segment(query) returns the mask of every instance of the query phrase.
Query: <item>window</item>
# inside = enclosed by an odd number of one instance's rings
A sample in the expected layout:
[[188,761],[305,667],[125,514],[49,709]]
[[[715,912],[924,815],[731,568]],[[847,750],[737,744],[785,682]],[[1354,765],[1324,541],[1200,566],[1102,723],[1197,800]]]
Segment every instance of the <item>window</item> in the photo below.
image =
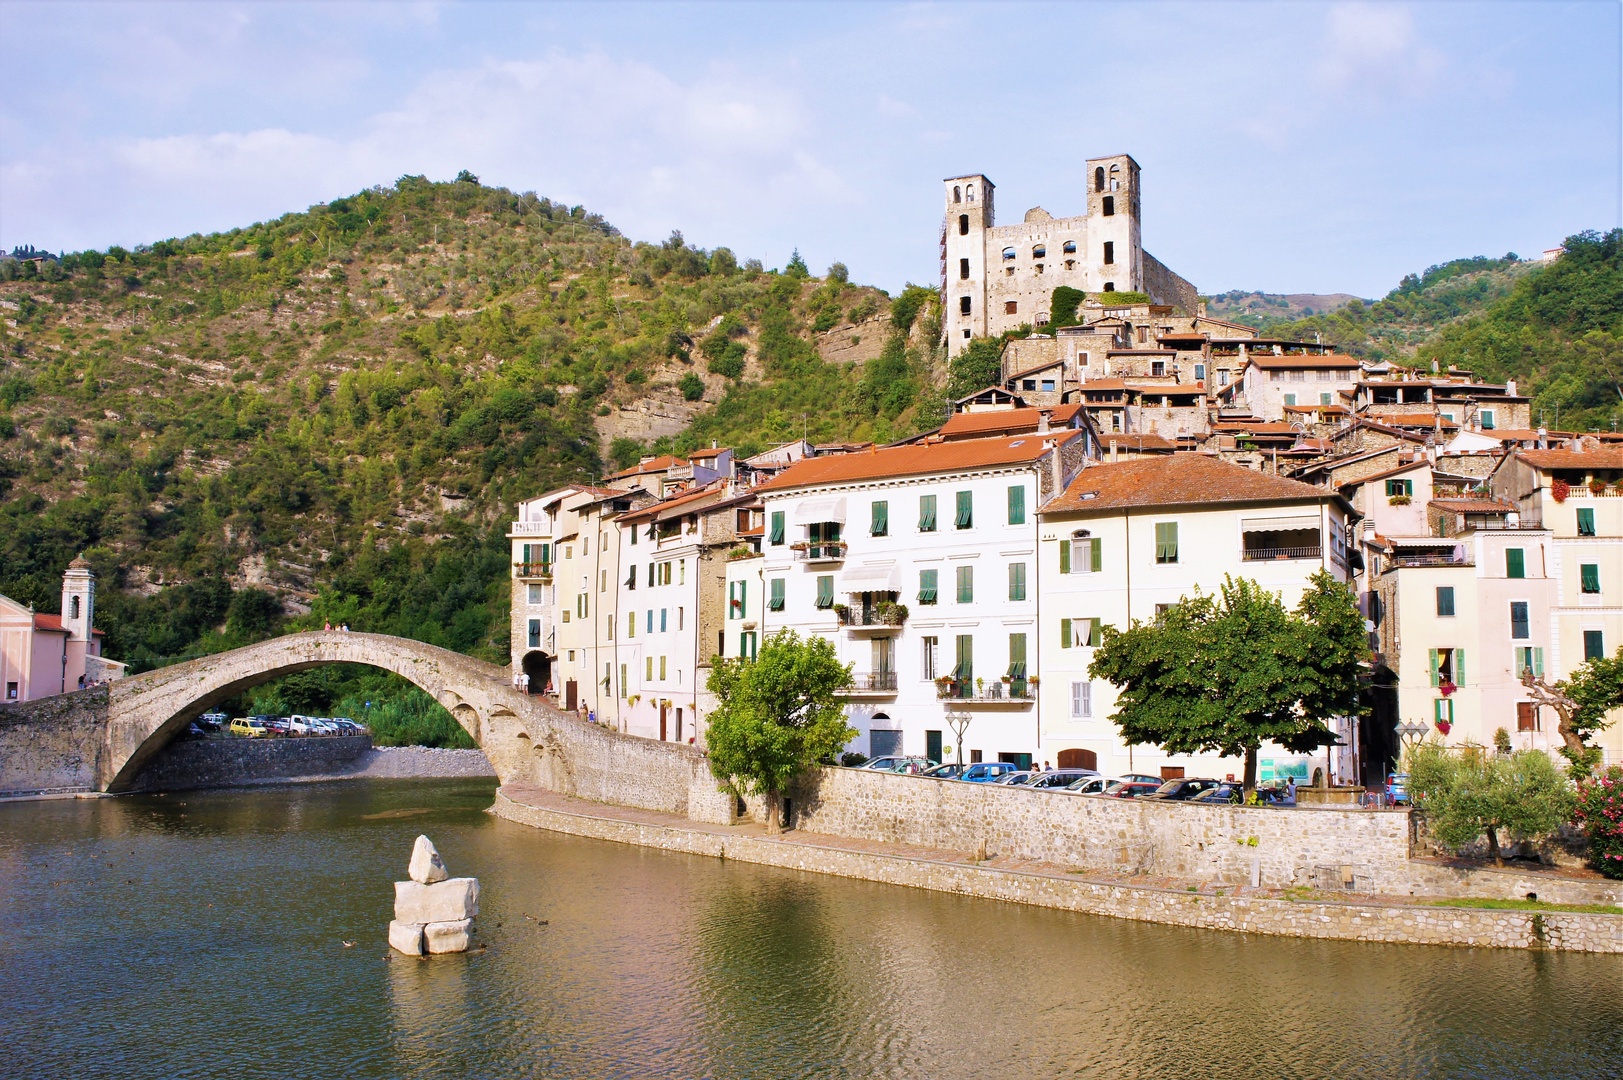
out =
[[1076,540],[1060,541],[1060,574],[1100,572],[1102,563],[1102,538],[1081,538]]
[[966,201],[972,203],[975,201],[975,193],[974,186],[971,184],[965,187]]
[[1596,536],[1594,510],[1586,507],[1576,509],[1576,533],[1580,536]]
[[1525,561],[1524,550],[1520,548],[1506,548],[1506,578],[1518,579],[1525,578]]
[[650,682],[653,680],[654,657],[650,655],[645,658],[645,681]]
[[1062,249],[1065,254],[1074,254],[1076,251],[1076,242],[1069,240],[1063,243]]
[[1451,617],[1455,615],[1455,599],[1453,587],[1436,587],[1436,614],[1440,617]]
[[875,537],[883,537],[888,535],[888,501],[876,500],[871,503],[871,535]]
[[958,219],[959,235],[967,235],[969,231],[969,216],[966,214],[961,214]]
[[961,604],[973,603],[973,566],[961,566],[956,569],[957,602]]
[[1092,716],[1091,686],[1090,681],[1072,681],[1071,686],[1071,716],[1078,718],[1088,718]]
[[933,495],[922,495],[919,501],[919,523],[918,528],[920,532],[933,532],[937,530],[937,497]]
[[1013,247],[1006,247],[1002,252],[1002,258],[1006,261],[1017,259],[1017,250]]
[[961,202],[961,189],[959,185],[954,185],[953,190],[953,202]]
[[970,260],[967,258],[961,258],[959,261],[959,272],[961,280],[967,280],[970,275]]
[[650,633],[654,632],[654,622],[655,610],[651,608],[646,611],[646,631]]
[[1445,723],[1452,724],[1454,719],[1453,699],[1436,699],[1434,703],[1434,723]]
[[1012,525],[1021,525],[1026,523],[1025,495],[1026,488],[1022,485],[1014,485],[1007,488],[1007,499],[1008,523]]
[[973,684],[973,635],[956,635],[956,664],[953,674],[954,678],[967,686]]
[[1511,634],[1512,639],[1526,639],[1530,637],[1529,618],[1529,606],[1527,602],[1515,601],[1510,604]]
[[1032,252],[1033,259],[1041,259],[1046,257],[1046,245],[1034,245]]
[[1006,677],[1017,682],[1011,688],[1011,695],[1024,691],[1027,673],[1026,645],[1028,636],[1024,633],[1010,633],[1009,638],[1009,665],[1006,671]]
[[972,301],[970,296],[961,296],[959,303],[960,314],[966,316],[971,314],[971,305]]
[[620,696],[622,699],[628,697],[628,665],[623,663],[620,666]]
[[663,681],[667,679],[667,657],[662,655],[659,659],[659,678]]
[[608,574],[607,570],[602,570],[600,573],[600,592],[606,592],[607,588]]
[[528,620],[528,648],[539,648],[541,644],[540,637],[540,631],[541,621],[538,619]]
[[1600,594],[1599,564],[1580,564],[1581,592],[1585,594]]
[[1430,685],[1435,688],[1445,684],[1457,686],[1465,684],[1465,650],[1460,648],[1429,649],[1430,675]]
[[1321,407],[1331,405],[1331,393],[1320,393],[1320,403]]
[[1151,361],[1151,375],[1157,377],[1161,377],[1166,375],[1166,365],[1165,361],[1159,360]]
[[922,651],[921,666],[924,680],[933,680],[937,675],[937,668],[939,645],[939,638],[932,636],[922,637]]
[[758,655],[758,637],[756,632],[747,631],[740,634],[740,657],[752,660],[756,659]]
[[1005,301],[1005,314],[1010,315],[1018,314],[1018,302],[1013,300]]
[[583,618],[587,615],[588,594],[584,593],[577,594],[576,615]]
[[1021,387],[1024,390],[1034,391],[1037,389],[1036,380],[1032,379],[1022,380]]
[[1391,497],[1413,497],[1413,481],[1405,479],[1389,479],[1385,482],[1386,496]]
[[934,569],[926,569],[919,572],[919,583],[918,602],[922,605],[933,605],[937,603],[938,585],[938,571]]
[[[1114,263],[1114,241],[1106,241],[1103,246],[1103,263],[1109,265]],[[1112,289],[1107,289],[1107,291],[1115,291]]]
[[1524,675],[1530,672],[1535,678],[1542,678],[1544,673],[1543,660],[1543,650],[1539,647],[1517,647],[1515,650],[1516,676],[1518,680]]
[[656,585],[656,572],[657,574],[656,564],[651,562],[648,566],[647,585],[650,589]]
[[1115,283],[1112,281],[1106,281],[1104,285],[1103,291],[1107,293],[1115,291]]
[[1026,565],[1023,561],[1008,564],[1009,601],[1024,601],[1026,597]]
[[1103,192],[1105,189],[1105,169],[1101,166],[1095,168],[1095,192]]
[[1538,723],[1538,706],[1531,702],[1516,702],[1517,718],[1517,730],[1521,732],[1525,731],[1529,732],[1539,730]]
[[1055,380],[1051,378],[1046,378],[1041,381],[1041,389],[1046,392],[1050,392],[1054,391],[1056,387]]
[[537,584],[529,584],[527,592],[527,600],[530,605],[539,605],[544,603],[544,586]]
[[741,580],[728,583],[728,619],[741,619],[745,617],[746,609],[746,592],[747,582]]
[[785,543],[785,511],[774,511],[771,516],[770,544],[780,546]]
[[955,527],[960,530],[970,529],[973,525],[973,493],[969,491],[958,491],[956,495],[956,508]]
[[1479,412],[1480,426],[1482,430],[1494,430],[1496,417],[1494,410],[1484,409]]
[[1113,196],[1105,196],[1102,201],[1102,216],[1113,216],[1115,212],[1115,202]]
[[1194,378],[1196,382],[1204,382],[1206,375],[1206,365],[1198,363],[1194,365]]
[[769,580],[769,598],[768,609],[772,611],[783,611],[785,607],[785,581],[782,577]]
[[633,526],[628,529],[630,536],[630,545],[634,546],[638,544],[638,530],[636,526]]
[[632,640],[635,636],[637,624],[636,611],[630,611],[627,617],[627,626],[626,637]]
[[816,605],[818,609],[823,610],[832,608],[834,603],[833,575],[822,575],[817,578],[817,584]]
[[1585,662],[1597,660],[1602,660],[1606,658],[1603,642],[1603,630],[1585,630],[1583,633]]
[[1156,542],[1156,563],[1161,564],[1174,564],[1178,562],[1178,527],[1176,522],[1168,523],[1164,522],[1155,524]]

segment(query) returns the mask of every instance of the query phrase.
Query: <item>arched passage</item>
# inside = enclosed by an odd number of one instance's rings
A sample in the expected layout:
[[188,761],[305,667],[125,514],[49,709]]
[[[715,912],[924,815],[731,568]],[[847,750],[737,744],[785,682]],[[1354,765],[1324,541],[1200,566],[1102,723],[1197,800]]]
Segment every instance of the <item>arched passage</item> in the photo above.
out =
[[531,694],[541,694],[549,684],[551,676],[551,659],[539,651],[531,651],[524,656],[521,663],[521,671],[529,677],[528,689]]

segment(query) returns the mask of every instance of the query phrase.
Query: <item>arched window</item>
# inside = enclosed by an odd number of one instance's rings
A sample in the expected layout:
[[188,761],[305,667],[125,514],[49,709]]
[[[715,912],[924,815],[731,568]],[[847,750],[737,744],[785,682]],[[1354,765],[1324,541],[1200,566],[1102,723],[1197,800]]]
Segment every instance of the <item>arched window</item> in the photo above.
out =
[[961,188],[956,184],[953,189],[953,201],[956,203],[961,201]]
[[959,217],[959,235],[967,235],[969,231],[969,219],[967,214],[961,214]]
[[1063,252],[1066,254],[1074,254],[1076,251],[1076,241],[1065,241],[1063,245]]
[[959,306],[961,315],[971,315],[971,296],[960,296]]
[[1120,186],[1120,181],[1118,175],[1121,167],[1116,164],[1110,165],[1110,175],[1109,190],[1114,191],[1119,190]]
[[1103,292],[1115,292],[1115,287],[1114,282],[1107,281],[1104,285]]
[[1115,212],[1114,196],[1104,196],[1102,200],[1102,216],[1113,216]]
[[75,620],[80,618],[81,609],[80,604],[80,596],[72,596],[70,605],[71,611],[70,618]]
[[1014,260],[1017,256],[1017,251],[1013,246],[1004,248],[1001,256],[1005,260]]
[[966,185],[966,201],[973,203],[975,200],[975,194],[973,185]]
[[1105,169],[1101,166],[1095,168],[1095,188],[1096,192],[1103,192],[1105,189]]
[[1046,246],[1040,244],[1034,246],[1032,250],[1032,254],[1034,258],[1046,258]]

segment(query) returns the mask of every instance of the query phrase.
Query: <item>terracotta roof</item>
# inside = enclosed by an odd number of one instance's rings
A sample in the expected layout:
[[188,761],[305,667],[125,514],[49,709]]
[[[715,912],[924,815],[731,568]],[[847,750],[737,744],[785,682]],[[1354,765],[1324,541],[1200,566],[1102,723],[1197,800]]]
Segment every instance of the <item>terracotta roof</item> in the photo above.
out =
[[1027,375],[1058,366],[1064,364],[1064,358],[1056,358],[1056,359],[1031,367],[1019,372],[1010,374],[1005,381],[1010,381],[1022,378]]
[[68,633],[69,631],[62,624],[60,615],[36,614],[32,617],[35,631],[42,631]]
[[1308,368],[1357,369],[1360,363],[1357,358],[1342,354],[1306,355],[1275,355],[1267,353],[1248,353],[1248,358],[1253,365],[1265,369]]
[[671,515],[671,511],[685,512],[702,508],[696,504],[707,496],[718,497],[723,493],[722,481],[718,480],[696,491],[688,491],[645,507],[641,510],[627,514],[619,519],[623,524],[635,524],[645,521],[663,520]]
[[1079,402],[1045,409],[1030,407],[1014,409],[956,413],[938,431],[945,437],[959,437],[971,434],[985,436],[995,432],[1033,430],[1038,426],[1040,412],[1050,412],[1052,427],[1067,427],[1083,407]]
[[867,452],[823,458],[806,459],[796,463],[756,490],[763,492],[778,491],[824,484],[851,482],[1028,463],[1040,459],[1052,445],[1061,445],[1082,436],[1082,432],[1065,429],[1042,436],[1032,434],[1024,436],[958,440],[880,448]]
[[668,455],[663,455],[612,475],[606,479],[618,479],[648,473],[665,471],[674,466],[684,464],[683,459]]
[[1162,450],[1171,451],[1176,449],[1176,444],[1162,436],[1155,434],[1145,434],[1114,432],[1100,435],[1100,441],[1107,446],[1117,444],[1150,450]]
[[1091,390],[1121,390],[1130,389],[1126,383],[1120,379],[1099,379],[1080,384],[1080,389],[1085,392]]
[[[1503,442],[1533,441],[1541,437],[1539,431],[1532,429],[1468,429],[1470,433]],[[1562,441],[1573,437],[1573,433],[1568,432],[1546,431],[1543,437],[1553,441]]]
[[[1423,428],[1434,429],[1439,419],[1431,414],[1419,413],[1409,414],[1381,414],[1381,422],[1389,426]],[[1458,429],[1459,425],[1445,417],[1441,417],[1440,422],[1443,429]]]
[[1347,414],[1348,410],[1338,405],[1286,405],[1282,407],[1284,412],[1293,413],[1326,413]]
[[1201,454],[1175,454],[1170,457],[1155,457],[1086,468],[1062,493],[1043,507],[1043,513],[1118,508],[1202,504],[1318,501],[1333,496],[1321,489],[1296,481],[1266,475]]
[[1128,389],[1138,393],[1148,393],[1183,396],[1196,395],[1204,395],[1205,391],[1203,384],[1199,383],[1190,384],[1168,383],[1149,383],[1147,384],[1129,384]]
[[711,448],[696,451],[688,455],[689,460],[694,460],[703,458],[716,457],[724,453],[730,452],[730,448]]
[[1607,447],[1599,450],[1583,452],[1568,450],[1520,450],[1516,452],[1516,457],[1538,468],[1548,470],[1553,469],[1582,470],[1623,469],[1623,448]]
[[1422,458],[1377,473],[1341,482],[1336,486],[1346,488],[1374,481],[1381,480],[1420,468],[1430,468],[1430,462]]
[[1390,426],[1371,420],[1366,417],[1361,417],[1355,422],[1340,429],[1335,435],[1338,439],[1349,435],[1353,432],[1363,429],[1375,429],[1417,443],[1424,444],[1426,440],[1410,431]]
[[1490,499],[1474,498],[1443,498],[1430,500],[1428,505],[1452,512],[1463,513],[1506,513],[1515,512],[1517,508],[1509,504]]
[[1250,434],[1281,435],[1293,434],[1295,430],[1291,425],[1281,422],[1233,422],[1231,423],[1214,423],[1213,429],[1222,433],[1239,435]]

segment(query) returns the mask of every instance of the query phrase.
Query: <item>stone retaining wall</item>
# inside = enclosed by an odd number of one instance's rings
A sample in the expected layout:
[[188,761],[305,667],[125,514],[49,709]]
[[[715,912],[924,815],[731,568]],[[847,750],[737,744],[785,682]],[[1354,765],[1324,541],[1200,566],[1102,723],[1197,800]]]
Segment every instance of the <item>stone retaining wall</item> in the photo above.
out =
[[515,822],[579,836],[872,881],[1163,924],[1285,936],[1379,942],[1524,948],[1623,954],[1623,915],[1396,906],[1199,895],[1157,888],[1129,886],[835,848],[568,813],[518,803],[498,791],[493,812]]
[[0,796],[62,791],[86,791],[96,789],[108,700],[108,687],[104,686],[25,702],[0,705]]
[[345,736],[292,738],[224,738],[173,741],[151,759],[132,785],[133,791],[169,791],[221,787],[272,779],[287,779],[347,772],[371,749],[370,735]]

